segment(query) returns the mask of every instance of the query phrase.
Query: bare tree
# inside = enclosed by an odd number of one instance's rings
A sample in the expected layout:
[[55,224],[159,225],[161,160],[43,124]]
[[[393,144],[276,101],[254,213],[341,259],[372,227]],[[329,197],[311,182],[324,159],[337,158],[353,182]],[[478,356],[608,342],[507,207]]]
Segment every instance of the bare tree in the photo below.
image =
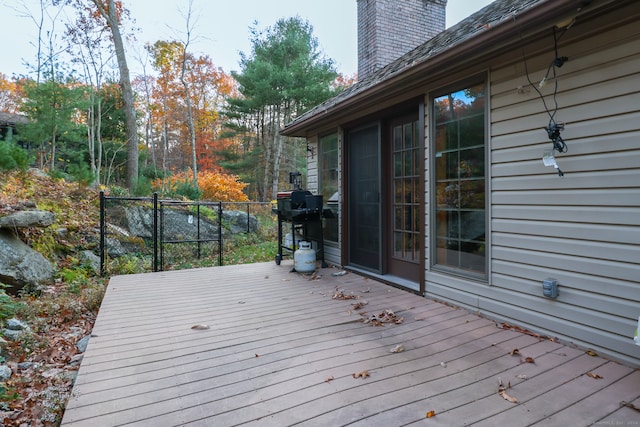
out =
[[125,121],[127,145],[127,155],[126,176],[127,186],[130,191],[134,190],[137,184],[138,178],[138,138],[136,116],[133,93],[124,47],[123,41],[120,30],[120,22],[115,0],[92,0],[100,14],[105,20],[111,31],[115,51],[118,64],[125,115]]
[[193,0],[189,0],[188,11],[185,16],[186,22],[186,35],[183,44],[183,48],[180,80],[184,88],[186,105],[187,105],[187,119],[191,142],[192,156],[193,182],[193,187],[198,188],[198,180],[197,176],[198,170],[197,162],[196,137],[191,98],[190,88],[186,76],[188,57],[187,52],[191,39],[191,35],[193,28],[192,14],[193,10]]
[[144,56],[140,51],[136,51],[136,57],[142,69],[142,75],[137,80],[142,87],[145,98],[145,142],[151,153],[151,159],[156,179],[157,177],[157,163],[156,146],[154,136],[153,115],[151,109],[152,104],[151,97],[151,87],[150,82],[154,78],[147,73],[147,68],[149,57],[149,52],[146,48]]
[[102,85],[105,74],[105,68],[112,64],[114,53],[112,47],[102,45],[108,28],[101,25],[93,18],[87,9],[76,8],[76,20],[67,24],[66,36],[69,42],[68,50],[72,57],[72,61],[82,66],[82,72],[89,87],[89,105],[87,109],[87,142],[90,160],[90,168],[96,184],[101,182],[101,174],[103,147],[102,140],[102,116],[103,112],[102,91]]

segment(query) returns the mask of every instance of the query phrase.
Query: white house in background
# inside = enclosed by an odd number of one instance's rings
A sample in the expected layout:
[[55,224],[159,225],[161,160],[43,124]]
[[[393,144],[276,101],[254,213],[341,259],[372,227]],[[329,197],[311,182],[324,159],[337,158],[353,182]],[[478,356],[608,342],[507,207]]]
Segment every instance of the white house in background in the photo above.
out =
[[[640,313],[640,2],[636,0],[498,0],[443,32],[445,0],[358,0],[360,82],[287,124],[282,134],[308,138],[308,189],[321,194],[338,215],[325,223],[325,258],[335,264],[442,301],[446,301],[494,319],[577,344],[633,365],[640,365],[640,347],[632,341]],[[428,40],[416,41],[412,34],[437,34]]]

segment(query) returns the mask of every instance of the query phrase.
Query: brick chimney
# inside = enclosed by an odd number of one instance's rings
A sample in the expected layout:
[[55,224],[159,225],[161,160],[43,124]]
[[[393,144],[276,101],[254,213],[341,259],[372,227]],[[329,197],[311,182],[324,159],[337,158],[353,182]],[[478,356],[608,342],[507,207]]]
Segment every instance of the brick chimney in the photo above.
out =
[[445,29],[445,16],[447,0],[357,0],[358,26],[358,77],[361,81],[374,72],[421,44],[427,41]]

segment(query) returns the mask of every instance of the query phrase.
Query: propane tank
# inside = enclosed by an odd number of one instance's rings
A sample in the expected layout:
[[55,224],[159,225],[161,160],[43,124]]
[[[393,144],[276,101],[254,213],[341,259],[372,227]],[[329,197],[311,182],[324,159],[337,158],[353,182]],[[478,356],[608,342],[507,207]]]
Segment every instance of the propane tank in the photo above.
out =
[[292,249],[290,250],[294,250],[298,249],[300,241],[304,238],[298,233],[295,233],[295,248],[294,245],[294,239],[291,233],[287,233],[285,236],[284,243],[284,247]]
[[294,268],[297,272],[304,273],[310,273],[315,271],[316,263],[316,255],[315,250],[311,248],[311,243],[307,241],[299,241],[299,249],[294,252]]

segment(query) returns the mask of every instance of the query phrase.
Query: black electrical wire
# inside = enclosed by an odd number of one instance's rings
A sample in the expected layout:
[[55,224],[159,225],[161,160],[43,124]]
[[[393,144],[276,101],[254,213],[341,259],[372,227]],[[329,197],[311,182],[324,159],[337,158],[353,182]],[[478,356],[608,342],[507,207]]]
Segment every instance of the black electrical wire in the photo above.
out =
[[554,81],[554,88],[552,97],[554,105],[553,110],[550,110],[544,96],[535,83],[531,80],[528,68],[527,59],[524,48],[524,43],[520,27],[518,25],[518,32],[521,45],[521,49],[526,78],[529,84],[536,92],[543,104],[545,111],[549,117],[549,123],[546,129],[549,137],[553,143],[554,149],[562,153],[567,152],[568,148],[566,144],[560,135],[560,131],[564,129],[563,125],[556,122],[555,117],[558,110],[558,102],[557,98],[558,92],[558,82],[556,69],[562,66],[568,59],[567,57],[560,57],[558,51],[558,40],[566,33],[566,29],[558,36],[556,30],[556,26],[553,27],[554,47],[555,58],[551,62],[544,77],[541,81],[541,86],[549,77],[551,73]]

